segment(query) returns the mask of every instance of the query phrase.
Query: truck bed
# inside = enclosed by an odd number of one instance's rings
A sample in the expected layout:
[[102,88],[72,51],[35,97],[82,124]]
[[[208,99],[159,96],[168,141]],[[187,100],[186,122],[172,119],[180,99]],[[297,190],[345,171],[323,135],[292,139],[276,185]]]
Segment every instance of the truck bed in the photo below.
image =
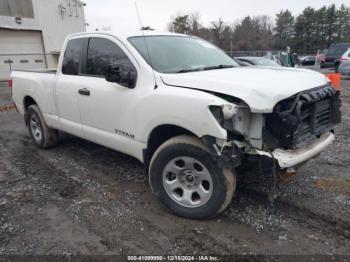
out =
[[38,70],[18,70],[12,71],[11,76],[13,81],[12,94],[13,99],[20,113],[24,113],[24,100],[26,96],[33,98],[40,108],[44,114],[50,114],[55,115],[57,114],[55,106],[53,91],[53,87],[55,82],[56,74],[56,70],[50,69],[42,69]]

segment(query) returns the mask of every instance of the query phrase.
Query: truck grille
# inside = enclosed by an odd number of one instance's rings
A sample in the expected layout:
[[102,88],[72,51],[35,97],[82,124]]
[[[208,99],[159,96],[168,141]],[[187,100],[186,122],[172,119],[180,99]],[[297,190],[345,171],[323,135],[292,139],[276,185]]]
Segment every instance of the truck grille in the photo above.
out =
[[287,149],[294,149],[299,145],[310,140],[315,139],[324,133],[333,129],[336,124],[340,122],[341,118],[339,93],[329,85],[320,87],[300,93],[277,104],[272,114],[267,114],[266,119],[264,133],[264,142],[273,148],[280,147]]

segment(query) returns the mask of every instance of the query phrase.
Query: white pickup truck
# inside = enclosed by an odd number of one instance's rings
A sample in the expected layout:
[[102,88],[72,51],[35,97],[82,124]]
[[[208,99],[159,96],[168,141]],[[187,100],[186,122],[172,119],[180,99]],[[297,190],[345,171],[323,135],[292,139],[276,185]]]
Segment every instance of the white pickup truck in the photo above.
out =
[[[245,168],[260,167],[261,161],[271,166],[271,173],[286,173],[320,153],[334,140],[333,127],[340,122],[340,105],[339,92],[334,89],[324,75],[310,70],[264,67],[242,67],[217,47],[202,39],[184,35],[151,31],[139,32],[127,35],[108,32],[80,33],[68,36],[62,51],[57,70],[35,71],[16,71],[12,73],[14,101],[19,112],[25,116],[25,120],[34,143],[41,148],[47,148],[56,144],[59,130],[66,132],[135,157],[144,164],[152,190],[164,205],[176,214],[190,218],[200,219],[213,217],[221,212],[229,205],[236,189],[236,173],[244,173]],[[256,175],[260,174],[260,168],[256,168]]]

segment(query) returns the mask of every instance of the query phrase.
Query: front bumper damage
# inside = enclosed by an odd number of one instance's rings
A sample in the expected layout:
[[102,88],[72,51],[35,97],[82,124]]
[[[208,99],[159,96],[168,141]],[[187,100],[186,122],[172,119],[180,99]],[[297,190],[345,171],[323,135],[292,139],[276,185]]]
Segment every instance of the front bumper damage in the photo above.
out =
[[[211,137],[207,137],[203,140],[209,147],[220,168],[229,167],[236,170],[238,183],[245,188],[250,188],[256,191],[268,194],[268,203],[272,206],[277,194],[277,187],[296,173],[296,169],[302,164],[315,157],[327,148],[335,139],[333,132],[335,125],[341,121],[341,102],[339,93],[328,84],[299,93],[278,103],[272,113],[262,115],[250,113],[240,118],[248,121],[250,125],[236,125],[241,122],[230,119],[225,121],[223,115],[218,114],[221,110],[212,111],[220,123],[228,132],[227,141],[216,140]],[[238,129],[241,126],[245,128]]]
[[255,151],[258,155],[270,157],[275,159],[278,161],[279,167],[283,169],[293,167],[303,163],[319,154],[333,142],[335,138],[334,133],[328,132],[322,135],[321,135],[319,139],[312,143],[304,147],[293,150],[288,150],[276,149],[272,152],[268,152],[256,149]]
[[[242,188],[248,189],[267,194],[267,205],[273,212],[274,208],[274,202],[279,194],[277,188],[279,183],[289,174],[291,169],[295,173],[293,168],[305,162],[319,154],[335,140],[335,135],[331,132],[326,132],[313,142],[304,146],[302,145],[294,150],[290,149],[276,149],[271,152],[264,151],[254,148],[247,152],[235,144],[219,149],[217,146],[213,137],[205,137],[203,140],[209,147],[212,154],[220,168],[231,168],[237,170],[237,179]],[[239,198],[239,189],[235,196]]]

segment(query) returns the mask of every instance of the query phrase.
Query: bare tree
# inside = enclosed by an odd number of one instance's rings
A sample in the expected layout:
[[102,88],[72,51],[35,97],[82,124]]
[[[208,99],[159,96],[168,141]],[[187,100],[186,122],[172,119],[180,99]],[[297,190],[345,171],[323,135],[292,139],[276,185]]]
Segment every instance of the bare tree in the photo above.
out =
[[198,12],[196,13],[191,13],[189,16],[189,24],[191,35],[200,36],[200,30],[202,27],[201,23],[200,22],[200,16]]
[[225,50],[229,51],[234,49],[239,50],[255,50],[259,49],[262,50],[269,49],[270,46],[273,46],[273,24],[271,18],[267,16],[247,17],[240,21],[234,26],[228,25],[221,17],[216,21],[211,22],[210,28],[203,26],[200,22],[200,15],[197,13],[192,13],[187,15],[179,15],[173,18],[168,27],[169,30],[175,32],[198,36],[208,40]]
[[239,23],[235,26],[233,34],[233,40],[235,47],[235,49],[240,50],[266,50],[271,49],[274,44],[273,32],[272,27],[273,29],[273,24],[271,18],[267,16],[261,16],[251,17],[246,17]]
[[219,46],[222,44],[222,35],[225,25],[224,20],[223,22],[222,18],[219,18],[219,20],[214,22],[211,22],[211,30],[213,39],[212,39],[215,44]]

